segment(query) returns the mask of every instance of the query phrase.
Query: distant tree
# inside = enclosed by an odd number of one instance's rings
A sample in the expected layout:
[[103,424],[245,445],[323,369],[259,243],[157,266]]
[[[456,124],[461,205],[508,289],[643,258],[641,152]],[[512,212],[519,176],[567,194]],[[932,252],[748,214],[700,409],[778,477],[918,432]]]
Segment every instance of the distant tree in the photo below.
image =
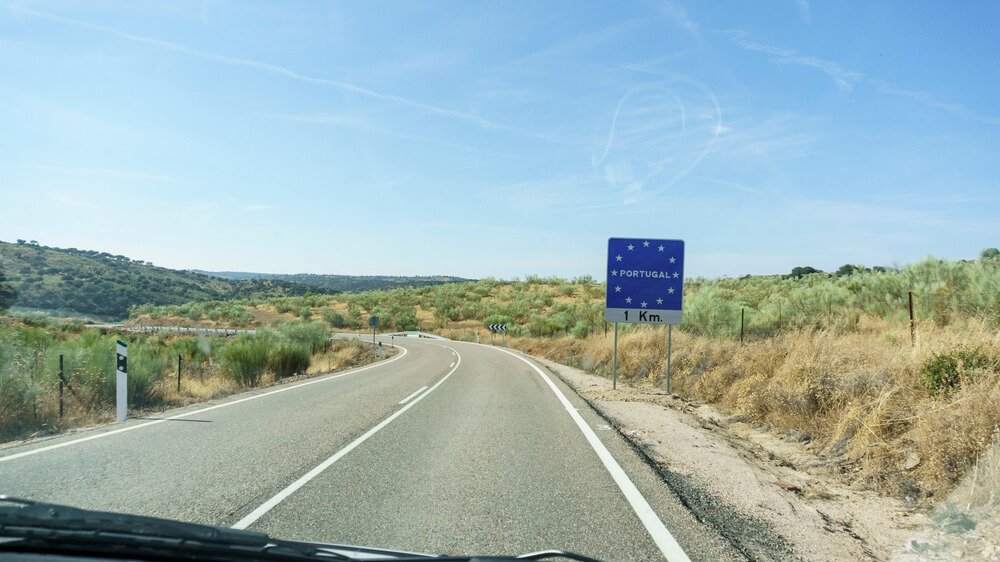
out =
[[38,242],[36,240],[32,240],[28,242],[30,243],[28,244],[33,245],[38,245]]
[[836,276],[845,276],[864,271],[863,267],[851,264],[843,264],[836,272]]
[[817,273],[823,273],[823,271],[809,266],[799,266],[792,269],[790,277],[800,278],[806,275]]
[[17,294],[13,286],[6,281],[6,277],[2,271],[0,271],[0,311],[6,311],[15,301]]
[[17,239],[16,241],[18,245],[23,245],[27,243],[26,240],[22,239]]
[[994,247],[992,248],[988,248],[983,250],[980,255],[980,258],[985,261],[988,260],[996,260],[1000,259],[1000,249]]

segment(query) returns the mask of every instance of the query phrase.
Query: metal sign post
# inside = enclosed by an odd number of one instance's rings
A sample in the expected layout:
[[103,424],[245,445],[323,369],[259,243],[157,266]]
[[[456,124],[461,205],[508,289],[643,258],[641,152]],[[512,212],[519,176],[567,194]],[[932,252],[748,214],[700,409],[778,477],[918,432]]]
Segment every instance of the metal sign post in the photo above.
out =
[[376,343],[376,329],[379,323],[378,317],[373,315],[369,319],[369,325],[372,329],[372,342],[374,346]]
[[670,393],[670,361],[672,325],[682,323],[684,240],[657,239],[609,238],[608,243],[606,302],[605,320],[615,323],[614,361],[613,368],[613,387],[616,387],[617,365],[617,323],[668,324],[668,336],[666,388]]
[[[489,324],[487,326],[491,333],[490,344],[493,345],[493,337],[496,332],[500,332],[502,335],[502,346],[506,346],[506,338],[507,324]],[[478,341],[478,331],[477,333],[477,343]]]
[[613,355],[612,385],[612,389],[616,389],[617,367],[617,359],[618,337],[618,324],[616,321],[614,324],[614,332]]
[[671,346],[672,324],[668,324],[667,351],[667,359],[665,379],[665,390],[669,395],[671,392]]
[[116,418],[118,422],[125,422],[127,417],[127,343],[118,339],[116,347],[117,356],[116,367]]

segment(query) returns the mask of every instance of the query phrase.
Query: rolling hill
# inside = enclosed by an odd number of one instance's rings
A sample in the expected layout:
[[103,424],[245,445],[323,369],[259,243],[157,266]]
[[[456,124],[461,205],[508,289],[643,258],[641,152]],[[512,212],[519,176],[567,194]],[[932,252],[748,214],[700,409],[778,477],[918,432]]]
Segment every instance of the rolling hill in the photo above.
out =
[[474,281],[470,279],[450,276],[362,276],[300,273],[294,274],[279,274],[244,272],[216,272],[197,270],[192,270],[198,273],[233,280],[261,279],[294,282],[324,290],[324,292],[360,292],[376,290],[388,290],[405,287],[420,287]]
[[158,267],[144,261],[98,251],[54,248],[26,242],[11,243],[0,241],[0,272],[16,293],[12,303],[13,310],[37,310],[70,316],[86,316],[103,319],[120,319],[126,317],[131,306],[144,304],[167,305],[199,301],[262,297],[296,296],[311,293],[333,293],[328,289],[275,279],[224,279],[187,271],[181,271]]

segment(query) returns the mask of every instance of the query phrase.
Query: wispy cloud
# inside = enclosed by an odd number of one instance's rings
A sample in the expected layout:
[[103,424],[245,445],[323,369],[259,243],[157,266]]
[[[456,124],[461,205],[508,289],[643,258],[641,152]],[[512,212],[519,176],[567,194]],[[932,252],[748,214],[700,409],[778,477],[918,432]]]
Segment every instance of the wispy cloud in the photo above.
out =
[[596,48],[624,35],[637,32],[641,28],[649,25],[649,20],[645,18],[634,18],[613,23],[599,29],[582,34],[565,41],[549,45],[532,53],[507,61],[491,70],[495,71],[511,69],[520,71],[527,67],[547,64],[554,59],[563,59],[569,55]]
[[884,94],[905,97],[922,104],[927,107],[943,111],[965,120],[990,125],[1000,125],[1000,118],[985,116],[961,104],[939,100],[932,94],[925,91],[905,89],[881,79],[866,77],[864,73],[846,68],[838,62],[811,56],[803,56],[794,50],[767,45],[748,40],[745,31],[730,31],[736,44],[746,50],[765,53],[773,56],[773,61],[779,64],[794,64],[816,68],[830,76],[841,90],[848,92],[852,91],[855,85],[862,82],[874,87],[877,92]]
[[680,4],[667,0],[661,6],[661,11],[678,27],[694,32],[698,32],[698,26],[689,16],[686,10]]
[[699,176],[698,179],[740,191],[745,193],[760,194],[760,190],[734,181],[726,180],[719,178],[703,176]]
[[64,205],[73,207],[91,209],[97,209],[99,206],[91,202],[85,201],[80,199],[68,192],[62,191],[51,192],[46,195],[51,200]]
[[812,19],[811,9],[808,0],[794,0],[795,3],[800,13],[802,20],[806,23],[810,23]]
[[456,143],[435,138],[390,130],[376,125],[366,119],[355,116],[349,116],[333,113],[324,113],[319,113],[284,115],[269,115],[272,117],[292,122],[318,126],[339,127],[378,134],[425,144],[431,144],[472,153],[484,154],[485,151],[467,144]]
[[1000,119],[981,115],[961,104],[941,101],[928,92],[904,89],[882,80],[871,79],[869,81],[880,93],[904,97],[918,102],[930,108],[942,110],[965,120],[991,125],[1000,125]]
[[229,56],[192,48],[177,43],[130,33],[90,22],[68,18],[49,13],[37,11],[18,6],[8,6],[9,10],[21,15],[45,19],[62,24],[91,30],[185,55],[226,65],[247,67],[267,72],[300,82],[333,88],[363,96],[421,110],[430,113],[453,118],[487,129],[521,132],[512,127],[494,122],[476,115],[420,102],[401,96],[383,93],[345,81],[307,75],[281,65],[249,59]]
[[269,204],[254,203],[252,204],[246,204],[241,207],[242,210],[248,212],[259,212],[263,211],[277,209],[281,207],[277,205]]
[[833,61],[816,57],[803,55],[794,50],[767,45],[749,40],[746,33],[742,31],[732,32],[734,42],[740,47],[746,50],[766,53],[773,56],[772,61],[781,64],[789,64],[815,68],[827,74],[842,91],[850,92],[856,83],[865,78],[863,73],[844,68],[841,64]]
[[155,182],[166,182],[173,181],[172,177],[161,175],[120,169],[69,167],[49,165],[35,165],[27,167],[32,169],[56,172],[62,174],[73,176],[113,180]]

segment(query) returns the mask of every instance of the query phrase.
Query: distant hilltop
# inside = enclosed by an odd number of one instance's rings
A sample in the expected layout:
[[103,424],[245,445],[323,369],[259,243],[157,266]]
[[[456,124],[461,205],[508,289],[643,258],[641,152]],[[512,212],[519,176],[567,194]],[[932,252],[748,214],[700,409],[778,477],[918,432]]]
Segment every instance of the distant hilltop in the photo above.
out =
[[190,270],[198,274],[232,280],[269,280],[290,282],[317,288],[327,292],[362,292],[376,290],[389,290],[402,287],[420,287],[462,282],[477,281],[472,279],[450,276],[394,276],[382,275],[364,276],[325,274],[281,274],[246,272]]
[[435,276],[421,277],[324,275],[296,274],[292,275],[176,270],[156,266],[149,262],[100,251],[50,247],[31,241],[19,240],[14,243],[0,241],[0,284],[3,291],[0,309],[8,306],[15,311],[40,311],[62,316],[114,320],[127,318],[130,307],[142,305],[177,305],[195,301],[208,301],[324,294],[434,285],[467,280],[454,277]]

